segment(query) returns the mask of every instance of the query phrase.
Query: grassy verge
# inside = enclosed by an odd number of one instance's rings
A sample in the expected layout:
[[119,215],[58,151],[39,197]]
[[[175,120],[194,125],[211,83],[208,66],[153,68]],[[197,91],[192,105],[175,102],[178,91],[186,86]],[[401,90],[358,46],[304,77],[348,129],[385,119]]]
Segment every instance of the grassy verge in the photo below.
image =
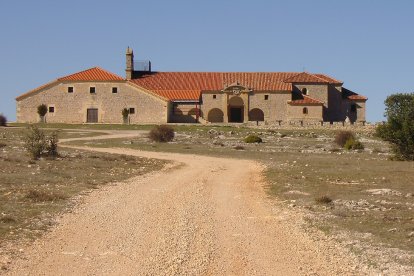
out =
[[[60,149],[60,156],[56,159],[43,159],[36,161],[30,159],[23,148],[22,136],[24,132],[20,129],[10,128],[0,128],[0,174],[1,178],[0,185],[0,241],[19,240],[23,238],[33,238],[44,232],[48,227],[54,224],[54,216],[70,207],[74,202],[70,199],[75,196],[106,184],[124,180],[131,177],[159,170],[166,164],[162,161],[119,155],[113,155],[65,149]],[[83,137],[92,133],[67,132],[61,131],[61,138]]]

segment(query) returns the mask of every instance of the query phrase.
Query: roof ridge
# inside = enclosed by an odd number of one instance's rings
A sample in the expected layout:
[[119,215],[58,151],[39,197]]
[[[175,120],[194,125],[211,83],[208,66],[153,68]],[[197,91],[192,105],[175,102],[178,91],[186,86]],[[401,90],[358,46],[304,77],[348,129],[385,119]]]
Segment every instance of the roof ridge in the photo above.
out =
[[83,74],[89,71],[91,71],[95,69],[109,75],[113,78],[119,80],[123,80],[125,79],[120,76],[119,76],[116,74],[109,71],[98,66],[94,66],[84,70],[71,74],[58,78],[57,80],[60,81],[70,80],[72,77]]
[[305,71],[300,73],[299,73],[295,75],[284,80],[284,82],[290,83],[295,82],[313,82],[311,81],[306,80],[300,81],[295,81],[295,78],[298,78],[298,76],[305,75],[310,77],[315,78],[319,80],[324,83],[329,83],[328,81],[321,78],[312,73],[310,73]]

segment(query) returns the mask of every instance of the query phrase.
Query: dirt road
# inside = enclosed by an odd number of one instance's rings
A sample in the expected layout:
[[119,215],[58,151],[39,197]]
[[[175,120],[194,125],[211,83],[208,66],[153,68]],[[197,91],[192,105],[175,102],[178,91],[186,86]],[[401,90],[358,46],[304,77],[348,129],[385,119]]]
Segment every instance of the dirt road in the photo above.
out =
[[174,164],[161,171],[98,190],[87,196],[75,211],[60,218],[58,226],[25,251],[25,259],[16,262],[8,274],[13,275],[349,275],[362,274],[333,244],[312,241],[294,222],[295,216],[266,198],[261,177],[261,167],[253,161],[175,154],[144,152],[122,149],[93,149],[100,152],[118,153],[172,160]]

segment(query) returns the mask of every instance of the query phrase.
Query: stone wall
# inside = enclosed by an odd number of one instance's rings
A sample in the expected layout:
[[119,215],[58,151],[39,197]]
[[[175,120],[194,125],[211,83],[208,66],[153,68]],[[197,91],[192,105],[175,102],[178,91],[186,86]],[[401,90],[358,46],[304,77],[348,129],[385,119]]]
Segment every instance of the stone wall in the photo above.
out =
[[[121,113],[123,108],[134,108],[134,114],[130,114],[129,123],[165,123],[168,121],[167,102],[155,96],[142,91],[123,81],[121,82],[96,82],[58,83],[37,92],[21,100],[17,101],[17,122],[24,122],[32,123],[40,121],[37,112],[37,107],[41,104],[54,107],[54,112],[46,114],[46,121],[50,123],[87,123],[87,109],[92,108],[98,109],[98,123],[122,123],[123,119]],[[90,87],[95,87],[96,93],[90,94]],[[73,93],[68,93],[68,87],[74,87]],[[112,87],[117,87],[118,93],[112,93]]]
[[[310,105],[306,106],[300,105],[289,105],[288,108],[288,121],[314,121],[318,122],[323,121],[323,116],[322,118],[323,110],[323,106],[321,105]],[[307,114],[304,114],[304,108],[308,109],[307,110]]]

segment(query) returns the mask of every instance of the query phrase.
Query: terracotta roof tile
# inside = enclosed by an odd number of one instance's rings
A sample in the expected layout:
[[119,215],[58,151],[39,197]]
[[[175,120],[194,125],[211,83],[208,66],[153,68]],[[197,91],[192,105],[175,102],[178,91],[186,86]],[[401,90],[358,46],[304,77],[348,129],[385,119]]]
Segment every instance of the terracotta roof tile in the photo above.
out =
[[368,100],[368,98],[364,96],[358,94],[348,89],[344,88],[342,88],[342,92],[343,98],[353,100],[357,100],[364,101]]
[[312,98],[308,96],[303,95],[303,98],[301,99],[293,100],[288,102],[289,104],[294,105],[323,105],[323,102],[320,101],[316,99]]
[[95,67],[73,74],[59,78],[58,81],[120,81],[124,80],[123,78],[117,75],[103,69],[99,67]]
[[332,84],[343,84],[343,82],[326,75],[322,74],[312,74],[315,76],[319,78],[323,79]]
[[292,77],[285,79],[284,81],[288,83],[328,83],[328,81],[312,74],[310,74],[306,72],[302,72]]
[[237,82],[248,87],[249,88],[260,91],[291,91],[292,87],[290,83],[285,83],[283,80],[298,73],[265,73],[237,72],[233,73],[221,72],[152,72],[131,80],[130,81],[137,85],[147,89],[155,91],[164,90],[211,90],[216,91],[221,90],[227,85]]
[[17,97],[16,98],[17,102],[18,101],[27,97],[36,92],[48,87],[57,83],[59,82],[55,80],[53,81],[52,81],[36,88],[29,91]]
[[199,90],[153,90],[153,92],[159,95],[164,98],[166,98],[170,100],[190,100],[199,101],[201,95],[201,91]]

